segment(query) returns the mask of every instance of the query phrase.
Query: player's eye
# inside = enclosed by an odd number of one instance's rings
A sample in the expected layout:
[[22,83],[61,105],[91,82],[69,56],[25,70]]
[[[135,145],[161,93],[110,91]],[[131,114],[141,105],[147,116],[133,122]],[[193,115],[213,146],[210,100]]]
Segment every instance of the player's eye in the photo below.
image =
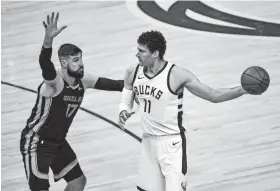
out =
[[79,61],[79,58],[74,58],[73,61],[75,62]]
[[141,54],[142,52],[143,54],[144,50],[138,48],[138,50]]

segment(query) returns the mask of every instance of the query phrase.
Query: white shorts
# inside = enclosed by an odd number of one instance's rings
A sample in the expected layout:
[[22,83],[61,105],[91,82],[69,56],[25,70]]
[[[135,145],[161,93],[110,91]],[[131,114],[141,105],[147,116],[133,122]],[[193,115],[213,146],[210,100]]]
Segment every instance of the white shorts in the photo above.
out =
[[187,156],[186,158],[187,152],[186,138],[185,133],[175,135],[159,136],[155,136],[144,134],[142,139],[141,148],[141,155],[139,163],[139,175],[137,183],[137,189],[141,191],[186,191]]

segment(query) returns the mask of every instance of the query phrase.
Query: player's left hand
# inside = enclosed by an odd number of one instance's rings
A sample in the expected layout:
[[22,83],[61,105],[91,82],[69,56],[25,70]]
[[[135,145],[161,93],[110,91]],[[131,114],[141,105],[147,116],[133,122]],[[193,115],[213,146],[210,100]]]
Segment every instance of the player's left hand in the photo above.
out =
[[45,33],[46,37],[53,38],[56,36],[63,30],[67,27],[66,25],[61,27],[62,28],[58,28],[57,25],[57,24],[59,17],[59,13],[56,14],[56,17],[53,11],[51,17],[49,16],[51,15],[47,15],[47,24],[44,20],[43,23],[43,24],[45,28]]

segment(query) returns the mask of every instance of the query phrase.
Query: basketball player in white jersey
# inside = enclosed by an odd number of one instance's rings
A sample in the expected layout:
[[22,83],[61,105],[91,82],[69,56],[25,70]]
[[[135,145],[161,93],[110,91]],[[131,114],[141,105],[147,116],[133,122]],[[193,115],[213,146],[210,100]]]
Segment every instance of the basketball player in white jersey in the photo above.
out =
[[141,125],[143,130],[142,145],[142,150],[139,167],[139,178],[137,184],[137,189],[141,191],[181,191],[186,190],[186,185],[187,161],[185,129],[183,126],[183,93],[185,88],[195,95],[211,102],[216,103],[231,100],[239,97],[247,93],[242,87],[215,89],[211,88],[199,81],[195,75],[186,69],[177,66],[163,59],[166,48],[166,41],[163,35],[157,31],[149,31],[141,34],[138,39],[138,52],[136,55],[139,60],[139,65],[128,68],[125,74],[124,87],[122,94],[122,100],[120,105],[119,124],[123,127],[127,119],[131,116],[132,112],[134,96],[139,103],[139,110],[141,114]]

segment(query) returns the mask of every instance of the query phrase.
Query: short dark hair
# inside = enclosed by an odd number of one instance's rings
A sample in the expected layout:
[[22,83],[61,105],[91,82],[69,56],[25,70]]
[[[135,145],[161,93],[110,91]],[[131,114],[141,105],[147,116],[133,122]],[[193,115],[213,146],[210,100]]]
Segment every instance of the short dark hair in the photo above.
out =
[[59,57],[72,56],[79,54],[77,53],[82,53],[82,50],[80,48],[73,44],[67,43],[66,44],[62,44],[59,49],[58,52],[58,57],[61,58]]
[[137,41],[139,44],[146,45],[152,53],[156,51],[157,49],[159,52],[159,56],[162,60],[166,50],[166,41],[164,37],[161,32],[157,31],[155,31],[151,30],[151,31],[144,32],[139,36]]

